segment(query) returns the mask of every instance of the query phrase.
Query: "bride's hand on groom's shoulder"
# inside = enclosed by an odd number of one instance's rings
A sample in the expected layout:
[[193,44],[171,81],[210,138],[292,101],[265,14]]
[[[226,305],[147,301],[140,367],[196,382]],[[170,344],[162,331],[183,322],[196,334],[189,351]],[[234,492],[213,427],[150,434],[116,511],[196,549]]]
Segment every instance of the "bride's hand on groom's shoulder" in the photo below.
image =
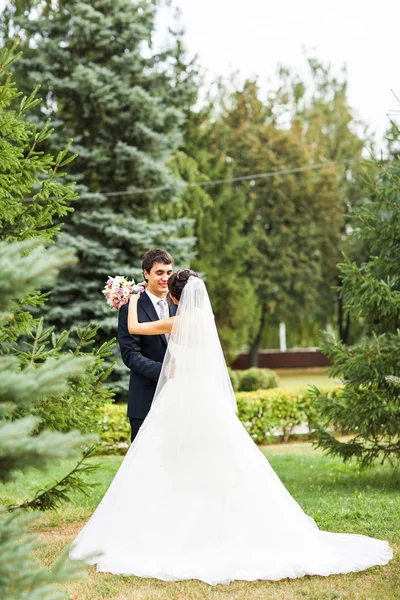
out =
[[[130,294],[129,302],[133,302],[132,298],[136,298],[135,302],[136,301],[139,301],[138,300],[143,292],[144,292],[148,285],[146,281],[145,281],[135,284],[136,291],[135,289],[131,295]],[[138,289],[141,287],[143,289]]]

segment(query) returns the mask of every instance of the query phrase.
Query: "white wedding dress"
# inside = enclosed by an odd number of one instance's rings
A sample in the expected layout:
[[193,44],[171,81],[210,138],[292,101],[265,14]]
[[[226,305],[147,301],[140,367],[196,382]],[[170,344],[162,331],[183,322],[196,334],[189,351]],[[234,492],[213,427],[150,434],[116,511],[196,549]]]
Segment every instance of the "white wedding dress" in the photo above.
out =
[[73,542],[69,557],[97,565],[98,571],[168,580],[198,579],[212,585],[238,580],[275,580],[313,575],[327,575],[361,570],[377,565],[385,565],[393,556],[387,542],[365,536],[321,531],[290,495],[235,414],[235,401],[222,353],[206,289],[201,279],[191,277],[183,292],[153,405],[136,439],[129,449],[114,479],[95,512]]

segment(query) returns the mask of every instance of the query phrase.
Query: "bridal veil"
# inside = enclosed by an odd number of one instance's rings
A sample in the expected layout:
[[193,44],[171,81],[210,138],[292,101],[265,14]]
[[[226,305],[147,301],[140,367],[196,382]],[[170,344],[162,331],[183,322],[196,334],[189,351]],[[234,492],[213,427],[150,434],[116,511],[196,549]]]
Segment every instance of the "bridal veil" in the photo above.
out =
[[[186,388],[186,394],[192,390],[201,388],[208,392],[213,392],[216,401],[229,403],[233,410],[237,410],[236,400],[226,366],[209,297],[204,283],[199,277],[191,276],[183,290],[159,380],[152,406],[154,407],[162,396],[164,387],[173,380],[176,387],[180,390]],[[188,402],[202,401],[201,395],[195,394],[186,396]]]

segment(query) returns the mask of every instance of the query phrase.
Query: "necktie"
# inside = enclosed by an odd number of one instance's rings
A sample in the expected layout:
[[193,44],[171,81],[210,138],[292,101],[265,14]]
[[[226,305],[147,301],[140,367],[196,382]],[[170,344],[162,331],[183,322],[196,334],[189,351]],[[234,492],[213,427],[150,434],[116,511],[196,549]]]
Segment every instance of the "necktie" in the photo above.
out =
[[[168,319],[169,317],[169,311],[168,306],[166,301],[162,299],[157,303],[160,307],[160,318],[163,319]],[[167,340],[167,342],[169,342],[170,336],[169,332],[165,336]]]

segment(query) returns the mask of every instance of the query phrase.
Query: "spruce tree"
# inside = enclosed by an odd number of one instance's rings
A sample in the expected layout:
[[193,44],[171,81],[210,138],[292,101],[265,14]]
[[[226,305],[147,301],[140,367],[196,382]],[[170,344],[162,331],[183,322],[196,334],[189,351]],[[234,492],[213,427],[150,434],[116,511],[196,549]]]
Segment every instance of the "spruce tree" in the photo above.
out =
[[[12,353],[0,355],[0,375],[2,383],[0,397],[0,496],[2,496],[1,484],[12,479],[17,471],[25,471],[31,467],[43,469],[64,458],[81,458],[82,446],[95,441],[92,435],[82,435],[77,431],[62,433],[46,430],[36,435],[32,435],[39,424],[39,418],[32,415],[30,408],[41,399],[62,394],[68,390],[70,380],[81,375],[89,359],[66,354],[58,359],[47,359],[39,366],[29,366],[21,370],[18,356]],[[83,576],[83,565],[70,563],[67,547],[49,572],[35,557],[34,550],[42,545],[28,530],[33,516],[24,515],[19,506],[0,507],[0,597],[10,600],[54,600],[67,597],[52,585]],[[35,239],[12,243],[0,242],[0,283],[2,290],[0,301],[0,337],[7,336],[7,322],[14,320],[18,304],[42,285],[48,286],[54,284],[59,270],[72,259],[62,250],[45,250]],[[69,482],[38,495],[33,502],[24,505],[35,509],[52,507],[61,499],[65,498],[68,488],[83,489],[83,482],[76,468],[70,475]],[[16,418],[17,411],[22,411],[27,415],[22,418]]]
[[[39,101],[35,96],[37,90],[28,96],[20,96],[9,69],[17,57],[13,48],[0,50],[0,170],[1,174],[0,203],[0,284],[2,289],[0,307],[0,495],[3,506],[0,510],[0,597],[12,600],[57,600],[66,596],[53,585],[83,575],[82,565],[68,561],[67,547],[49,572],[35,557],[34,550],[43,544],[28,530],[33,516],[23,514],[22,508],[41,509],[53,508],[67,498],[71,490],[87,491],[83,475],[96,467],[85,459],[92,457],[97,436],[87,433],[95,415],[89,398],[91,414],[88,422],[84,414],[89,399],[80,397],[79,392],[83,387],[94,395],[104,370],[101,357],[95,353],[80,350],[74,353],[62,351],[63,341],[69,334],[68,330],[58,337],[42,328],[42,320],[34,317],[30,309],[41,307],[47,297],[38,290],[53,287],[60,269],[75,263],[76,259],[70,250],[45,248],[58,230],[52,223],[54,217],[63,217],[70,208],[69,202],[77,197],[73,185],[62,182],[62,169],[72,157],[68,156],[68,146],[55,156],[41,151],[42,142],[52,133],[46,125],[38,132],[26,119],[26,115]],[[24,471],[32,467],[43,469],[65,458],[77,458],[76,466],[60,481],[37,493],[34,497],[8,506],[1,487],[4,482],[12,479],[17,471]],[[82,335],[83,342],[94,342],[89,333]],[[111,395],[103,388],[100,394],[103,401]],[[52,350],[46,349],[47,339],[51,340]]]
[[[66,329],[58,335],[50,328],[44,328],[42,316],[38,315],[49,295],[36,289],[27,295],[22,295],[18,279],[13,270],[21,268],[28,253],[32,266],[38,261],[39,271],[32,267],[22,280],[24,285],[44,270],[41,245],[52,241],[59,228],[53,225],[53,219],[65,215],[71,209],[70,202],[76,198],[74,186],[65,182],[63,169],[74,157],[68,155],[69,144],[55,156],[41,150],[43,142],[52,132],[46,124],[39,132],[27,119],[31,109],[41,100],[36,97],[37,89],[28,97],[21,97],[9,71],[10,66],[17,57],[13,55],[15,45],[0,52],[0,94],[2,101],[0,112],[1,155],[0,160],[2,185],[0,198],[1,208],[0,239],[7,243],[17,242],[21,244],[12,261],[3,260],[3,274],[13,285],[10,293],[22,299],[13,302],[11,314],[2,316],[0,341],[0,354],[9,356],[8,366],[21,375],[26,374],[27,381],[34,378],[35,369],[40,369],[44,363],[53,366],[53,375],[62,377],[70,362],[81,365],[81,369],[70,377],[67,385],[56,386],[46,394],[32,394],[29,402],[21,402],[10,414],[10,420],[36,416],[33,435],[45,429],[65,432],[76,430],[86,433],[98,430],[99,407],[113,398],[113,391],[104,384],[113,366],[106,368],[104,362],[111,353],[114,339],[95,349],[97,327],[89,325],[77,331],[78,337]],[[29,498],[20,504],[38,507],[52,507],[61,499],[65,498],[68,488],[82,487],[82,481],[76,475],[87,468],[87,463],[81,464],[69,475],[39,495],[34,503]],[[54,249],[46,254],[50,273],[60,264],[65,268],[77,262],[72,250]],[[43,286],[51,284],[54,279],[42,277]],[[7,381],[3,380],[3,388],[7,391]]]
[[[75,157],[68,154],[71,142],[55,156],[42,151],[43,144],[53,133],[46,122],[39,132],[27,119],[41,100],[37,95],[38,89],[21,99],[9,69],[16,58],[11,50],[3,49],[0,54],[2,83],[1,88],[2,105],[0,109],[1,157],[1,196],[0,239],[8,242],[33,240],[50,244],[60,229],[60,225],[55,225],[54,221],[66,216],[73,209],[71,203],[78,198],[74,185],[66,183],[64,167],[71,164]],[[77,429],[83,432],[97,430],[98,408],[113,397],[113,392],[104,385],[112,367],[105,368],[104,362],[110,356],[114,343],[113,339],[94,349],[98,327],[88,324],[73,334],[68,329],[56,334],[53,329],[44,327],[43,318],[39,313],[49,295],[37,290],[15,306],[12,320],[4,323],[0,340],[0,353],[10,353],[18,356],[19,370],[39,365],[47,359],[61,359],[68,350],[77,358],[81,358],[88,364],[82,375],[74,378],[65,394],[40,398],[30,404],[29,411],[41,417],[40,426],[62,431]],[[63,249],[66,267],[76,264],[76,260],[69,249]],[[23,408],[14,413],[23,416]]]
[[[331,376],[341,378],[343,382],[343,391],[334,401],[313,387],[313,397],[321,419],[317,425],[318,445],[329,453],[347,460],[354,457],[364,466],[370,466],[376,458],[396,465],[400,458],[400,395],[396,380],[400,372],[400,168],[398,159],[388,165],[380,164],[381,173],[377,182],[373,181],[371,198],[357,213],[352,235],[363,242],[369,257],[359,265],[347,258],[338,266],[341,282],[340,290],[346,311],[363,324],[364,338],[358,345],[346,346],[334,337],[328,335],[322,348],[332,361]],[[338,430],[348,430],[352,435],[349,441],[339,441],[329,428],[333,424]]]
[[167,164],[181,142],[181,130],[184,116],[179,106],[190,102],[191,77],[184,77],[178,36],[172,38],[171,47],[157,53],[151,48],[158,2],[122,0],[59,0],[55,2],[11,2],[3,17],[3,36],[14,30],[21,35],[24,54],[16,69],[16,76],[23,86],[31,87],[40,79],[45,101],[37,110],[38,123],[48,116],[57,127],[49,147],[57,146],[59,138],[73,138],[71,149],[79,155],[69,168],[69,177],[76,180],[81,198],[75,205],[75,211],[66,221],[57,245],[75,249],[79,258],[78,265],[63,272],[48,304],[47,319],[59,329],[95,321],[101,323],[99,334],[105,342],[116,329],[116,317],[106,304],[101,293],[108,275],[119,274],[141,278],[141,255],[151,246],[165,246],[174,256],[178,265],[187,266],[193,254],[192,218],[161,219],[159,209],[176,201],[178,192],[172,187],[149,193],[141,190],[171,186],[177,181]]

